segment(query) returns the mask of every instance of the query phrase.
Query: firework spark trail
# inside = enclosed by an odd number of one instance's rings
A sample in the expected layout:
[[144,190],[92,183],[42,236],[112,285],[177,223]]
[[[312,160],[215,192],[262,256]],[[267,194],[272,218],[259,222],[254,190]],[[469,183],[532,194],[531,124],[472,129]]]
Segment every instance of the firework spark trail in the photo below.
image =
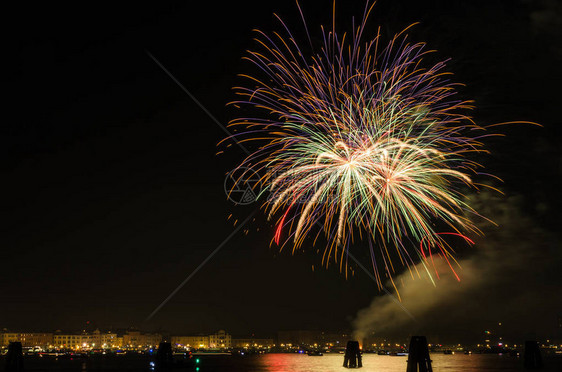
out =
[[[449,229],[453,234],[480,233],[469,218],[477,213],[465,201],[464,190],[481,186],[472,180],[481,166],[469,158],[475,153],[486,152],[480,139],[489,135],[463,112],[471,108],[471,102],[455,99],[457,84],[450,82],[443,61],[425,68],[423,58],[430,52],[424,43],[409,43],[405,30],[395,36],[383,48],[380,32],[371,41],[363,41],[366,22],[374,4],[367,5],[361,24],[340,39],[335,30],[335,18],[330,32],[322,28],[323,43],[317,48],[313,46],[305,21],[304,25],[311,50],[307,55],[308,48],[300,47],[292,33],[278,16],[285,34],[275,32],[272,36],[257,30],[258,51],[250,51],[246,59],[259,68],[261,75],[240,75],[249,80],[248,87],[234,87],[239,99],[231,104],[252,108],[262,114],[255,118],[238,117],[229,124],[238,133],[226,139],[258,143],[257,149],[240,164],[262,175],[262,183],[270,195],[263,204],[268,216],[276,225],[273,241],[282,246],[292,243],[294,251],[306,244],[314,245],[323,231],[327,241],[322,263],[334,260],[347,270],[346,247],[355,240],[368,240],[376,278],[380,282],[385,274],[391,280],[395,269],[389,248],[393,246],[401,265],[415,266],[414,259],[420,259],[428,274],[434,253],[442,256],[453,270],[453,252],[439,229]],[[380,254],[374,254],[372,242],[380,247]],[[316,232],[314,226],[318,223],[324,228]],[[406,242],[420,243],[412,248]]]

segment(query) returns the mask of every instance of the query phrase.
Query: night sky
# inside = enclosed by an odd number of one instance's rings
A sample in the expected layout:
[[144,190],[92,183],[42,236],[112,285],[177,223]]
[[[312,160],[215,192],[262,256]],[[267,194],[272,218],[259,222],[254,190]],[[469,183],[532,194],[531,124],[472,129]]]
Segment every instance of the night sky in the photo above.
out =
[[[233,206],[223,191],[224,176],[245,156],[237,147],[217,147],[225,132],[147,55],[147,50],[223,124],[236,116],[225,104],[234,98],[231,87],[242,82],[236,75],[256,71],[241,59],[248,48],[254,47],[252,29],[279,30],[272,16],[277,11],[290,26],[300,27],[298,10],[293,0],[279,2],[245,1],[228,4],[178,2],[171,5],[101,7],[81,4],[68,7],[45,5],[6,9],[3,34],[8,46],[3,58],[16,66],[5,69],[3,87],[8,100],[0,138],[2,168],[1,235],[0,326],[16,330],[81,329],[87,320],[100,328],[137,326],[143,329],[185,333],[213,332],[223,328],[234,334],[272,335],[280,329],[352,329],[353,319],[379,295],[376,285],[360,269],[347,279],[335,268],[319,269],[321,257],[308,253],[290,254],[269,246],[272,230],[261,211],[256,214],[247,235],[240,231],[148,322],[143,321],[233,230],[233,219],[244,220],[257,206]],[[488,142],[493,154],[484,159],[487,169],[502,178],[505,197],[481,195],[479,201],[502,225],[478,242],[489,251],[501,247],[483,286],[495,293],[513,292],[523,294],[512,305],[524,310],[513,317],[507,308],[491,317],[455,320],[458,339],[505,316],[512,319],[512,333],[536,332],[542,336],[555,326],[557,313],[562,315],[562,280],[556,267],[562,264],[560,241],[561,134],[560,111],[562,76],[562,6],[556,1],[477,1],[469,2],[380,0],[375,7],[370,23],[371,37],[379,24],[385,39],[414,22],[420,22],[409,34],[413,41],[426,41],[438,59],[452,59],[447,70],[455,72],[454,80],[467,84],[460,92],[462,98],[476,100],[475,120],[481,124],[518,120],[538,122],[544,126],[515,125],[501,130],[508,135]],[[319,25],[331,23],[331,1],[301,2],[312,36],[319,36]],[[468,305],[447,303],[427,309],[433,318],[420,317],[418,327],[431,331],[432,320],[443,312],[465,314]],[[353,15],[361,16],[365,1],[340,1],[337,7],[343,30]],[[506,302],[501,295],[479,297],[480,309],[495,309]],[[509,262],[508,282],[497,279],[505,268],[497,262]],[[538,320],[531,315],[538,307],[545,313]],[[479,268],[485,270],[489,262],[480,259]],[[529,263],[527,252],[533,252],[535,260]]]

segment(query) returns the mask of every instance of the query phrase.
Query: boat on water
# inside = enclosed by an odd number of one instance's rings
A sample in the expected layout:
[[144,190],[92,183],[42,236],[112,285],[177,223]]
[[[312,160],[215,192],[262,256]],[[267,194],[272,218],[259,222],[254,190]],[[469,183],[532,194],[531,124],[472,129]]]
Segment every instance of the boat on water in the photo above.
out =
[[323,356],[323,353],[319,351],[308,351],[307,354],[309,356]]
[[226,351],[219,351],[207,350],[203,351],[199,350],[200,351],[193,351],[191,354],[194,356],[232,356],[232,352]]

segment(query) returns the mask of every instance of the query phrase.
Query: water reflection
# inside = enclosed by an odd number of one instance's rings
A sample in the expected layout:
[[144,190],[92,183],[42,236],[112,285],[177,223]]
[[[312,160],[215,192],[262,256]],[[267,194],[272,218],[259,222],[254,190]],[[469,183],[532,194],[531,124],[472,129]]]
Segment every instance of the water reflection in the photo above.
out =
[[[503,371],[523,371],[523,362],[521,358],[497,355],[474,354],[470,355],[458,354],[453,355],[431,354],[432,363],[434,372],[446,372]],[[343,355],[335,354],[327,354],[322,357],[310,357],[306,355],[286,354],[267,354],[259,359],[259,368],[251,371],[256,372],[340,372],[348,370],[342,367],[343,361]],[[407,357],[378,355],[374,354],[363,354],[363,368],[357,371],[390,372],[406,372]],[[561,371],[562,358],[553,359],[545,371]]]
[[[324,356],[309,356],[305,354],[264,354],[244,356],[218,356],[200,357],[199,372],[339,372],[351,371],[343,367],[343,354],[324,354]],[[28,357],[24,360],[25,370],[29,372],[34,371],[108,371],[151,372],[150,364],[153,360],[152,356],[144,355],[127,355],[118,357],[104,355],[80,359],[73,359],[39,358]],[[431,355],[434,372],[497,372],[526,371],[523,367],[523,358],[506,355],[484,354],[477,354],[467,355],[461,354],[447,355],[436,353]],[[360,372],[406,372],[407,356],[393,356],[370,354],[363,354],[363,368],[356,370]],[[545,366],[544,372],[562,371],[562,357],[550,356],[545,356]],[[195,369],[181,368],[177,371],[195,372]],[[158,372],[156,368],[152,367],[152,371]],[[0,357],[0,364],[4,361]]]

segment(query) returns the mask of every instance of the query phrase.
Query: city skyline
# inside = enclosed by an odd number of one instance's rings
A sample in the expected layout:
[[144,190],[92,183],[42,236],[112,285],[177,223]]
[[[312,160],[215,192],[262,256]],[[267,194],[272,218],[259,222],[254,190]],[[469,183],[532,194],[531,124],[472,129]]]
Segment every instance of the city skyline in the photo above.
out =
[[[39,347],[41,351],[58,350],[118,350],[143,350],[154,351],[161,342],[167,342],[177,349],[197,350],[202,349],[223,349],[228,350],[253,348],[282,351],[305,349],[313,347],[329,350],[338,350],[344,347],[352,335],[347,332],[331,332],[304,330],[280,331],[273,337],[257,337],[253,335],[241,336],[233,336],[225,330],[219,330],[210,334],[170,334],[159,332],[148,332],[130,329],[118,331],[106,330],[100,330],[96,328],[94,331],[66,332],[58,330],[54,332],[15,332],[4,329],[0,334],[0,347],[4,348],[13,342],[20,342],[25,349],[34,350]],[[501,332],[501,322],[494,329],[482,331],[481,339],[472,343],[458,343],[452,340],[443,340],[437,335],[429,335],[429,346],[435,349],[453,347],[464,350],[477,348],[482,352],[492,352],[504,349],[515,349],[523,347],[524,341],[506,338]],[[410,336],[406,338],[390,338],[372,335],[358,340],[365,350],[373,349],[406,348]],[[544,347],[555,349],[562,347],[562,339],[546,338],[537,341]]]

